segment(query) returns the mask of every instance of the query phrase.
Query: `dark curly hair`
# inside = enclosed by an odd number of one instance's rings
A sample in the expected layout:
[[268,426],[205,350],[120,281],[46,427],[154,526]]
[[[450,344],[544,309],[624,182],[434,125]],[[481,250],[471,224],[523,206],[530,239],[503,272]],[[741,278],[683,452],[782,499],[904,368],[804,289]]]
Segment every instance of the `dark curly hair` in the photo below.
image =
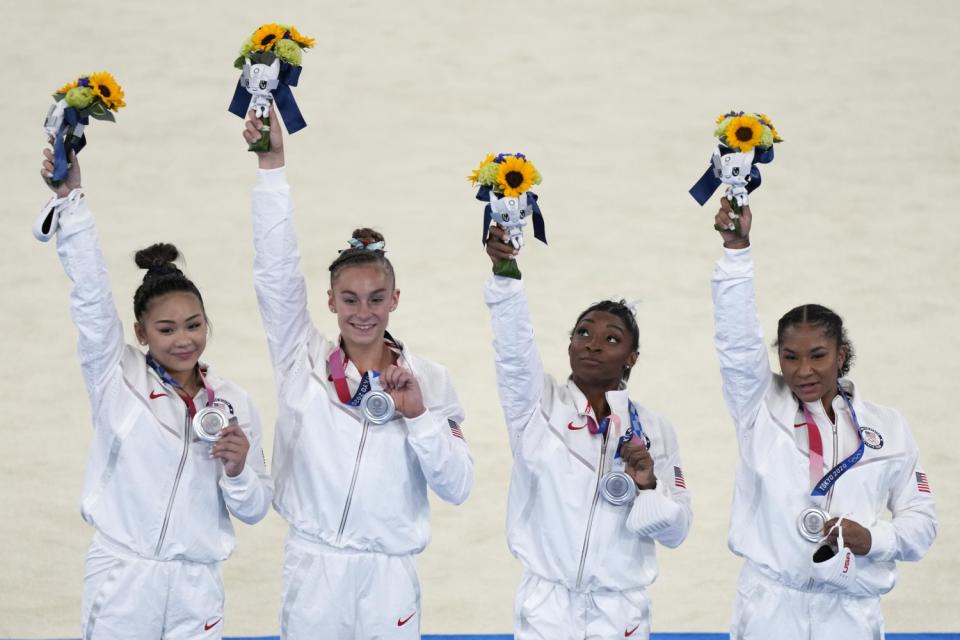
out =
[[333,260],[329,267],[331,286],[341,271],[349,267],[367,264],[376,264],[381,266],[390,278],[391,286],[395,286],[396,279],[393,267],[389,260],[385,255],[385,250],[370,250],[366,248],[367,245],[378,242],[384,242],[384,236],[375,230],[368,228],[358,228],[353,231],[352,238],[363,244],[362,248],[353,247],[340,251],[337,258]]
[[[631,337],[631,351],[637,353],[639,348],[639,330],[634,313],[626,304],[626,300],[605,300],[592,305],[579,314],[570,335],[572,337],[581,320],[588,314],[595,311],[605,312],[614,315],[623,321]],[[624,382],[628,380],[631,372],[631,368],[625,368],[623,375]]]
[[828,338],[836,339],[838,350],[842,351],[845,355],[839,374],[841,377],[846,376],[850,370],[855,358],[854,348],[843,325],[842,318],[832,310],[819,304],[805,304],[792,309],[782,316],[778,322],[777,338],[773,346],[779,349],[782,345],[782,341],[785,330],[793,326],[804,324],[821,327]]
[[174,263],[180,255],[179,251],[174,245],[167,243],[157,243],[136,252],[135,261],[138,267],[146,270],[141,284],[135,292],[133,300],[135,318],[140,321],[150,301],[154,298],[172,292],[187,292],[196,295],[203,309],[203,299],[198,289],[192,281],[188,279]]

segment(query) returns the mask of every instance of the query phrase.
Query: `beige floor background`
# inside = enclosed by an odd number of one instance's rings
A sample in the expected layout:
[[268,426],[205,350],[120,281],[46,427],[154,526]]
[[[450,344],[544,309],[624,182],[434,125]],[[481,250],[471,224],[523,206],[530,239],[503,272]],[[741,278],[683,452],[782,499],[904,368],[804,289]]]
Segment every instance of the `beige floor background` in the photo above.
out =
[[[508,632],[519,567],[506,550],[503,521],[510,460],[495,392],[489,326],[480,290],[490,268],[479,243],[481,209],[464,177],[488,151],[524,151],[538,164],[550,246],[531,243],[521,258],[547,370],[565,376],[567,332],[580,309],[611,294],[641,299],[642,356],[631,386],[633,397],[671,417],[678,428],[695,514],[694,530],[681,549],[661,552],[662,575],[652,589],[655,630],[722,631],[727,625],[739,562],[725,545],[735,452],[713,352],[708,280],[720,243],[711,227],[713,209],[698,207],[685,192],[706,166],[715,114],[734,107],[768,112],[785,138],[753,201],[761,318],[768,334],[785,309],[816,300],[843,313],[860,356],[852,375],[873,400],[898,407],[911,421],[940,507],[940,536],[924,562],[901,565],[901,581],[884,602],[889,631],[960,631],[956,394],[960,300],[958,227],[960,4],[927,0],[909,3],[837,2],[473,2],[126,2],[46,0],[3,4],[5,87],[2,266],[0,476],[0,638],[76,635],[83,559],[91,533],[77,514],[90,423],[68,310],[68,286],[52,247],[35,243],[28,228],[48,193],[36,174],[50,92],[79,73],[108,68],[123,84],[129,105],[114,124],[94,122],[82,160],[86,192],[97,218],[122,317],[130,330],[135,249],[157,240],[175,241],[187,256],[186,267],[204,292],[215,330],[205,358],[250,391],[259,403],[270,443],[275,412],[271,374],[251,283],[249,201],[256,161],[239,139],[241,121],[225,111],[238,74],[230,65],[240,42],[262,21],[290,22],[317,39],[295,93],[310,127],[288,140],[288,161],[315,321],[331,331],[336,325],[323,304],[328,263],[354,226],[373,224],[386,233],[403,296],[390,328],[413,348],[450,366],[468,415],[465,430],[476,461],[477,487],[462,508],[435,505],[433,543],[420,559],[425,632]],[[228,635],[276,633],[283,522],[273,513],[255,527],[238,526],[239,548],[226,565]]]

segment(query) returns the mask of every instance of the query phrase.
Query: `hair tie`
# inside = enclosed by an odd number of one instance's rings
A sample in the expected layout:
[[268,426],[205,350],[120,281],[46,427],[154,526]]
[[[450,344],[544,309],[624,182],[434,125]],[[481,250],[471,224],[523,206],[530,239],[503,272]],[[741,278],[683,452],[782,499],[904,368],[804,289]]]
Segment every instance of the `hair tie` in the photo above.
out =
[[369,239],[362,240],[355,238],[350,238],[348,242],[351,249],[385,252],[385,241],[373,241]]
[[633,316],[637,315],[637,305],[643,301],[640,298],[629,300],[619,296],[615,296],[608,299],[610,302],[621,305],[627,309]]

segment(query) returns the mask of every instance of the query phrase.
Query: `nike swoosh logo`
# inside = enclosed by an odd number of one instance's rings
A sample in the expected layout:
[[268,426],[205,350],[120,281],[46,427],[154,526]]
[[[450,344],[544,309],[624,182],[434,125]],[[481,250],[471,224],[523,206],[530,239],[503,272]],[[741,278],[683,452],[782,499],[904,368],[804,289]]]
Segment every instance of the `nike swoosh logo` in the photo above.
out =
[[212,623],[208,623],[204,625],[204,631],[208,631],[214,627],[221,622],[222,618],[218,618],[217,620]]
[[398,618],[397,624],[398,628],[403,626],[408,622],[416,615],[416,610],[415,612],[411,614],[407,618],[403,619],[402,620]]
[[634,634],[637,629],[639,628],[640,624],[639,624],[632,629],[628,631],[625,631],[624,636],[625,638],[630,637]]
[[168,397],[168,394],[164,393],[159,393],[152,391],[150,394],[150,399],[155,399],[163,397]]
[[572,431],[579,430],[580,430],[587,427],[587,423],[579,426],[575,426],[572,421],[568,423],[568,427],[567,428]]

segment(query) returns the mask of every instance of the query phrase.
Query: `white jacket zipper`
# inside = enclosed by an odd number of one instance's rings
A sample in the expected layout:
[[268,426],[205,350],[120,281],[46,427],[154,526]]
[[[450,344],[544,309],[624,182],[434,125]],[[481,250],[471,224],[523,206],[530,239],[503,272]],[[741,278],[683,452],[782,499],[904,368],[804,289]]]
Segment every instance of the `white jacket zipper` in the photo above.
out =
[[359,469],[359,466],[364,448],[369,426],[369,423],[364,418],[361,440],[359,445],[352,477],[341,520],[337,536],[337,543],[340,543],[342,535],[344,531],[351,504]]
[[[836,468],[838,461],[838,434],[837,421],[840,417],[838,416],[832,423],[833,461],[830,469]],[[826,498],[825,511],[829,514],[836,482],[829,490]]]
[[169,499],[159,539],[155,551],[155,556],[159,556],[166,534],[174,502],[178,487],[186,461],[190,444],[191,418],[188,411],[185,410],[184,435],[183,449],[179,465],[172,490]]
[[575,589],[580,589],[584,569],[595,512],[600,497],[599,490],[599,485],[603,474],[607,445],[608,432],[606,430],[602,436],[602,442],[593,500],[588,520],[586,532],[584,538]]

